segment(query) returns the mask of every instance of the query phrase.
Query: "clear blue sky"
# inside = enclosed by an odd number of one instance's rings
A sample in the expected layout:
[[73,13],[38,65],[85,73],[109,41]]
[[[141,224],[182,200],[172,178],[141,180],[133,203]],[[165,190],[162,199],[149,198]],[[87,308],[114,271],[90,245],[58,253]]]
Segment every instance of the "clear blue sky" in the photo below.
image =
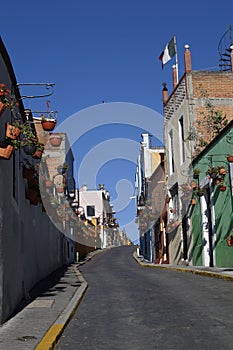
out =
[[[179,65],[179,76],[183,75],[183,61],[184,45],[188,43],[192,54],[192,69],[218,69],[218,41],[232,23],[233,1],[227,0],[223,5],[208,1],[196,1],[190,4],[186,1],[124,0],[113,1],[109,0],[88,0],[84,1],[76,0],[62,2],[41,0],[37,2],[12,0],[9,5],[4,5],[4,13],[1,17],[0,34],[8,51],[19,83],[44,82],[51,82],[56,84],[55,92],[51,98],[51,109],[58,110],[58,122],[60,123],[78,111],[103,102],[128,102],[148,107],[162,114],[161,91],[163,82],[167,82],[168,88],[171,92],[172,61],[168,62],[162,71],[158,57],[171,37],[176,34]],[[119,137],[140,142],[142,129],[131,126],[109,126],[89,131],[76,142],[73,149],[76,161],[75,165],[77,170],[82,159],[91,148],[107,139]],[[116,183],[121,179],[127,179],[134,185],[135,163],[118,160],[108,162],[97,172],[96,183],[104,183],[112,195],[112,201],[116,196]],[[117,214],[122,226],[135,218],[134,200],[126,209]],[[46,110],[45,100],[25,101],[25,107],[29,107],[33,110]],[[130,229],[129,235],[134,239],[137,235],[136,227]],[[33,94],[35,90],[29,89],[26,93]]]

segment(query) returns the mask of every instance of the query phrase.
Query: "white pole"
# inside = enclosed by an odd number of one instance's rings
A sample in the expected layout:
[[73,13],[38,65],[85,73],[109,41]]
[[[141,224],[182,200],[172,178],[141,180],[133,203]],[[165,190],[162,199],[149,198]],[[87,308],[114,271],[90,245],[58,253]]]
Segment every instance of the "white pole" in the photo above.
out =
[[174,36],[175,51],[176,52],[175,57],[176,55],[176,64],[177,78],[177,84],[179,82],[178,73],[178,58],[177,47],[176,40],[176,36]]

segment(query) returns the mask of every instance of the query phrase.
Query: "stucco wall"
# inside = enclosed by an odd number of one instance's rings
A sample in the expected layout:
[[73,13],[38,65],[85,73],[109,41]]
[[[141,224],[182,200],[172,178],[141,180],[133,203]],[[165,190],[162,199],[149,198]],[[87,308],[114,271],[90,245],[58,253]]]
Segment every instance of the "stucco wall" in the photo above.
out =
[[[27,157],[20,150],[14,152],[9,161],[0,157],[0,323],[3,323],[14,312],[16,308],[23,299],[28,297],[28,293],[35,284],[62,265],[65,260],[62,233],[55,228],[46,213],[42,211],[42,204],[33,205],[26,199],[25,192],[27,188],[27,181],[23,177],[22,169]],[[15,79],[12,68],[2,43],[0,43],[0,83],[5,83],[8,89],[15,85]],[[13,121],[15,114],[8,109],[4,111],[0,118],[0,141],[3,141],[5,136],[5,123],[8,121]]]

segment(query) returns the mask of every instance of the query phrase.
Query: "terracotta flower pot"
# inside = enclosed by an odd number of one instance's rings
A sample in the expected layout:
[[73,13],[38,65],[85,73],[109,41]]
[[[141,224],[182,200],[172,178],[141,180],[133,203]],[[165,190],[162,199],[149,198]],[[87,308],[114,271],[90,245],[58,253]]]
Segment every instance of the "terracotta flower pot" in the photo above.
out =
[[61,144],[62,139],[61,136],[57,135],[51,135],[49,139],[51,146],[55,147],[59,147]]
[[229,236],[228,238],[227,236],[226,242],[228,246],[233,246],[233,236]]
[[0,103],[0,116],[2,114],[5,109],[5,105],[1,102]]
[[219,186],[219,190],[223,192],[224,191],[226,191],[226,186]]
[[226,170],[223,166],[222,168],[219,168],[219,174],[222,175],[226,175]]
[[14,150],[14,147],[10,145],[4,145],[4,147],[0,147],[0,157],[4,158],[5,159],[9,159]]
[[45,119],[44,121],[43,119],[41,123],[43,128],[45,131],[51,131],[55,128],[56,124],[56,120]]
[[233,156],[228,156],[227,158],[228,162],[233,162]]
[[9,123],[7,123],[6,126],[6,137],[13,139],[17,139],[17,138],[20,134],[21,131],[20,130],[18,127],[14,126]]
[[31,156],[35,159],[41,159],[42,157],[43,151],[39,150],[36,150],[34,154]]

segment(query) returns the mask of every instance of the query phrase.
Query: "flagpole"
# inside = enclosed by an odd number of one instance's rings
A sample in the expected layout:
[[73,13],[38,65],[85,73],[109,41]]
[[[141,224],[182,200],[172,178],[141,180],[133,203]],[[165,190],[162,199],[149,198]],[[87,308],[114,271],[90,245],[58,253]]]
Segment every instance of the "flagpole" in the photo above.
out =
[[177,78],[177,85],[179,81],[178,74],[178,61],[177,46],[176,41],[176,37],[174,34],[174,39],[175,49],[176,55],[175,53],[176,59],[176,64]]

